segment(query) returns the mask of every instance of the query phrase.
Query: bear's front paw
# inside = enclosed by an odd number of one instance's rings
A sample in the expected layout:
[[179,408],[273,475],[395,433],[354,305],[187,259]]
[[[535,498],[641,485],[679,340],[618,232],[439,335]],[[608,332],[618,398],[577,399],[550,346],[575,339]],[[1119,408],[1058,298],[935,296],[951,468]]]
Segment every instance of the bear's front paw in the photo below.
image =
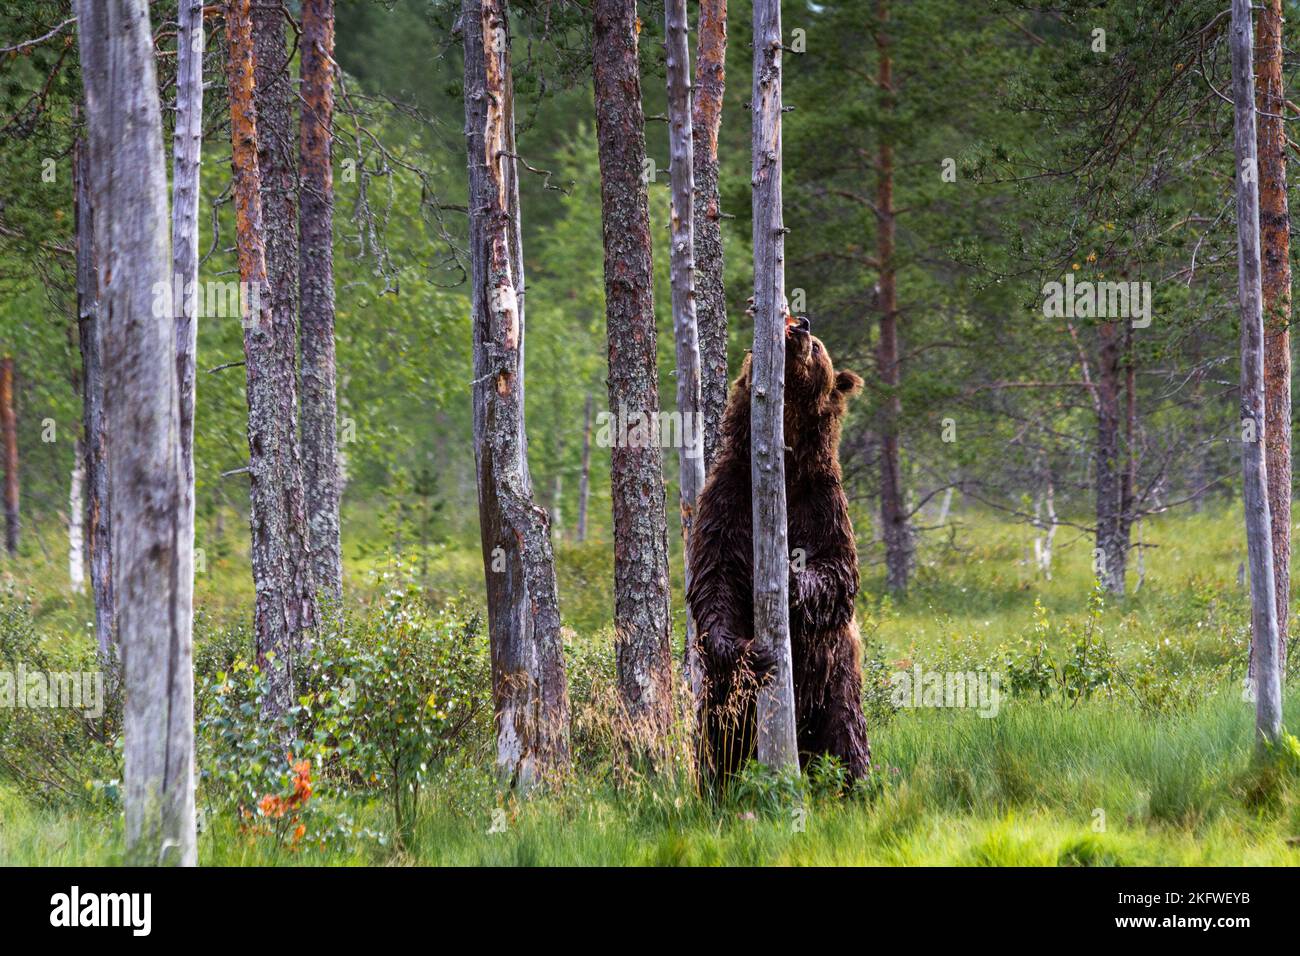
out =
[[760,646],[756,641],[750,640],[747,644],[745,656],[745,663],[748,670],[753,674],[759,685],[763,685],[767,683],[775,672],[777,664],[775,654],[768,646]]

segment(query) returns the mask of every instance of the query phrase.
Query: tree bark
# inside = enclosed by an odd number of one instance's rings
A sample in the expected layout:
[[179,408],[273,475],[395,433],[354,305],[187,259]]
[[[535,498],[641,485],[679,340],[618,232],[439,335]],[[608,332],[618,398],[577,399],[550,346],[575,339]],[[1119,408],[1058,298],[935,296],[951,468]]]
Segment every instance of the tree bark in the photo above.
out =
[[68,540],[69,584],[73,594],[83,594],[85,590],[85,562],[84,529],[85,499],[84,489],[85,479],[85,462],[83,456],[83,443],[79,437],[74,443],[74,458],[69,483]]
[[[294,431],[293,322],[274,319],[276,293],[269,291],[261,198],[258,115],[254,97],[254,56],[249,0],[228,0],[226,18],[229,51],[228,78],[231,105],[232,161],[237,228],[236,240],[241,280],[249,293],[249,310],[243,321],[248,415],[250,495],[251,560],[256,592],[254,629],[259,664],[268,672],[270,685],[262,706],[267,714],[278,715],[290,708],[295,695],[297,658],[306,650],[310,630],[315,624],[315,599],[310,575],[302,487]],[[287,350],[282,337],[291,338]]]
[[469,177],[474,381],[474,424],[481,538],[486,581],[497,741],[497,766],[502,776],[522,790],[567,771],[569,763],[569,711],[553,554],[546,511],[534,503],[524,438],[523,346],[525,324],[518,188],[514,140],[513,87],[509,54],[508,13],[503,0],[464,0],[461,19],[464,47],[464,86]]
[[332,245],[334,203],[331,154],[334,95],[333,82],[334,0],[305,0],[303,7],[301,69],[302,91],[300,162],[302,181],[299,215],[301,307],[301,407],[303,466],[308,521],[315,582],[325,595],[336,601],[342,597],[342,573],[334,322],[335,318]]
[[1264,446],[1266,431],[1264,408],[1263,312],[1261,278],[1259,196],[1251,18],[1251,0],[1232,0],[1229,39],[1232,64],[1238,253],[1238,295],[1241,314],[1241,415],[1254,424],[1253,439],[1242,444],[1245,519],[1250,572],[1252,619],[1252,649],[1257,735],[1262,742],[1277,741],[1281,732],[1281,687],[1277,633],[1276,594],[1273,577],[1270,510]]
[[159,283],[170,289],[167,192],[161,115],[146,0],[76,0],[88,129],[90,168],[95,210],[95,244],[101,305],[99,335],[104,380],[115,384],[103,392],[110,471],[114,477],[112,503],[114,591],[125,678],[125,828],[128,859],[136,863],[194,865],[196,859],[191,642],[192,578],[181,572],[193,565],[181,532],[182,488],[174,323],[170,308],[158,308],[154,292]]
[[593,397],[589,392],[586,397],[584,420],[584,434],[582,450],[582,460],[579,487],[576,540],[583,543],[587,537],[587,522],[589,498],[591,438]]
[[[886,587],[900,593],[907,589],[912,563],[912,539],[902,481],[899,431],[901,415],[901,373],[895,264],[896,224],[894,201],[894,150],[888,136],[882,135],[878,146],[877,167],[877,257],[879,264],[878,305],[880,312],[880,336],[877,348],[877,370],[883,396],[880,415],[881,470],[880,482],[882,531],[886,549]],[[877,0],[876,9],[877,24],[875,38],[878,54],[877,83],[884,112],[891,115],[894,107],[891,42],[887,31],[890,12],[887,0]]]
[[1097,383],[1097,440],[1095,456],[1096,573],[1103,589],[1116,596],[1123,596],[1125,588],[1127,545],[1123,514],[1123,481],[1120,465],[1120,372],[1121,350],[1118,331],[1115,321],[1109,319],[1098,326],[1099,352]]
[[1265,453],[1267,469],[1279,644],[1279,671],[1285,672],[1289,610],[1289,588],[1292,463],[1291,458],[1291,361],[1289,333],[1291,314],[1291,272],[1289,260],[1290,223],[1287,190],[1287,141],[1284,116],[1287,107],[1283,81],[1282,0],[1266,0],[1259,8],[1255,40],[1256,62],[1255,94],[1257,107],[1262,288],[1265,327],[1264,354]]
[[82,363],[83,425],[86,479],[89,488],[87,518],[90,558],[90,572],[96,634],[100,660],[107,663],[112,648],[117,644],[113,596],[111,540],[112,530],[109,488],[108,444],[104,418],[104,382],[98,334],[99,320],[99,292],[94,240],[94,221],[89,153],[84,140],[78,139],[74,147],[74,174],[77,275],[78,334]]
[[178,403],[179,440],[182,501],[178,517],[179,553],[189,563],[179,567],[181,578],[192,581],[195,528],[195,477],[193,447],[195,402],[199,247],[198,242],[199,199],[202,134],[204,24],[202,0],[179,0],[178,11],[176,96],[177,102],[173,141],[172,215],[172,280],[179,291],[179,308],[174,317],[174,348]]
[[0,434],[3,440],[5,532],[5,544],[8,555],[13,556],[18,552],[20,537],[19,458],[17,438],[17,424],[14,403],[14,364],[11,356],[6,355],[0,361]]
[[[671,193],[670,237],[670,275],[676,362],[676,404],[682,419],[682,445],[679,451],[679,502],[683,552],[685,591],[689,591],[691,579],[689,545],[696,503],[705,481],[700,342],[697,322],[694,211],[694,163],[691,121],[692,116],[687,14],[685,0],[667,0],[665,10]],[[687,608],[684,668],[694,699],[699,700],[703,687],[703,671],[698,658],[695,621]]]
[[719,445],[719,431],[728,395],[727,316],[724,280],[724,253],[721,226],[718,143],[725,86],[725,58],[727,38],[727,0],[700,0],[697,56],[692,117],[694,192],[693,205],[696,294],[701,371],[701,411],[703,415],[705,474],[711,466]]
[[[657,334],[653,300],[653,277],[646,183],[642,180],[645,156],[644,121],[640,91],[635,0],[596,0],[593,43],[594,82],[601,183],[609,375],[609,409],[620,420],[657,421],[660,408],[656,359]],[[634,427],[631,435],[617,435],[613,441],[611,472],[615,550],[615,622],[619,688],[635,745],[655,750],[669,730],[672,719],[672,675],[666,517],[661,448],[656,440]]]
[[754,641],[761,654],[775,663],[770,679],[760,688],[757,703],[757,751],[759,762],[778,770],[798,772],[788,593],[790,572],[785,485],[784,391],[787,325],[784,286],[784,234],[782,192],[782,34],[780,0],[755,0],[753,7],[752,230],[754,257],[754,341],[751,371],[751,469],[752,497]]

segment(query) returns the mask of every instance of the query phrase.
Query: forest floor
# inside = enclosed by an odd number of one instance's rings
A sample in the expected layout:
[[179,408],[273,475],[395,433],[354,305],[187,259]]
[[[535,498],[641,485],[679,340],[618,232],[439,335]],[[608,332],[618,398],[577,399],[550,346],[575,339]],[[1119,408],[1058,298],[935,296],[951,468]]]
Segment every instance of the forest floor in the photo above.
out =
[[[575,773],[561,792],[520,801],[497,792],[489,773],[490,747],[481,740],[430,771],[400,828],[383,793],[334,788],[325,774],[316,783],[311,834],[300,842],[205,798],[199,859],[206,864],[576,864],[1287,865],[1300,863],[1300,753],[1262,770],[1253,759],[1252,707],[1243,696],[1248,600],[1239,579],[1243,535],[1239,510],[1169,515],[1144,523],[1142,585],[1123,599],[1101,599],[1091,585],[1091,541],[1077,530],[1061,527],[1051,581],[1031,566],[1031,528],[988,515],[956,513],[952,536],[931,534],[919,557],[916,583],[905,600],[882,599],[880,568],[866,567],[858,615],[865,641],[866,699],[875,773],[862,792],[836,797],[835,768],[822,768],[800,787],[760,773],[747,774],[722,801],[701,799],[684,775],[649,777],[624,769],[616,786],[598,726],[598,699],[612,669],[609,615],[610,548],[607,542],[561,546],[559,575],[575,711]],[[83,801],[34,789],[0,771],[0,864],[111,864],[121,859],[121,813],[112,800]],[[477,548],[441,546],[403,566],[381,557],[356,557],[348,571],[358,602],[373,601],[397,578],[415,578],[434,603],[481,589]],[[14,587],[31,594],[30,617],[46,643],[73,633],[85,639],[88,608],[51,585],[53,569],[34,557],[28,567],[7,571]],[[215,621],[244,615],[251,590],[240,555],[213,547],[198,585],[198,659]],[[934,706],[920,693],[900,699],[896,674],[996,674],[999,693],[966,706]],[[1300,728],[1300,700],[1293,675],[1286,701],[1287,727]]]

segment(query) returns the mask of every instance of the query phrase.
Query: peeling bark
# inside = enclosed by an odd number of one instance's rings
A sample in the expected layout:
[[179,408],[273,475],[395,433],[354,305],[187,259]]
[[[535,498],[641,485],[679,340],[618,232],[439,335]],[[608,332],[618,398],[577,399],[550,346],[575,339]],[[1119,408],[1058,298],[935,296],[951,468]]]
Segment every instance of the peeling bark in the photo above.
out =
[[196,859],[191,641],[191,579],[180,572],[192,565],[181,533],[182,487],[174,323],[169,309],[156,309],[154,288],[167,281],[170,268],[165,162],[161,117],[147,0],[76,0],[88,133],[100,305],[98,337],[104,380],[114,386],[103,390],[109,469],[112,475],[113,583],[125,681],[124,737],[125,827],[128,860],[135,863],[195,865]]
[[546,511],[534,503],[524,438],[523,348],[525,323],[517,172],[515,166],[513,90],[509,53],[508,13],[503,0],[464,0],[461,19],[465,56],[464,88],[468,153],[474,369],[474,427],[481,538],[486,581],[499,773],[523,790],[566,772],[569,764],[569,709],[552,545]]
[[769,680],[759,691],[757,705],[757,758],[770,768],[799,771],[789,617],[789,562],[785,476],[784,398],[786,351],[782,177],[782,36],[780,0],[755,0],[753,11],[752,186],[754,273],[754,344],[751,371],[751,474],[752,492],[754,641],[761,654],[775,663]]
[[[593,39],[594,85],[601,182],[609,380],[609,408],[613,414],[657,416],[660,409],[656,357],[657,333],[653,300],[653,273],[646,184],[643,180],[645,145],[638,58],[637,18],[634,0],[596,0]],[[618,436],[612,444],[611,473],[615,551],[615,634],[619,687],[635,746],[655,750],[671,727],[673,708],[666,508],[661,449],[655,440],[640,441],[635,436]]]
[[334,95],[333,81],[334,0],[305,0],[303,7],[301,68],[302,92],[300,163],[302,178],[299,214],[301,309],[301,408],[303,473],[315,584],[335,602],[342,597],[342,573],[335,353],[335,312],[332,243],[334,201],[331,154]]

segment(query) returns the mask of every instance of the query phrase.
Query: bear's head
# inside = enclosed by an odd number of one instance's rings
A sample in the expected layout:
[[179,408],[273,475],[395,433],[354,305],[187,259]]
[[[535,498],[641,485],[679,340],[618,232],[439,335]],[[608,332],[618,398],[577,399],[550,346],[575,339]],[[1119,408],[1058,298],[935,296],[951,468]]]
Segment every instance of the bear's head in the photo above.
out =
[[[787,317],[784,413],[785,440],[796,468],[817,471],[833,470],[838,473],[838,447],[841,423],[847,408],[847,400],[863,387],[863,379],[852,371],[835,369],[824,343],[812,335],[807,318]],[[749,474],[750,399],[752,374],[752,354],[746,354],[740,374],[733,383],[721,428],[723,449],[721,454],[738,473]]]
[[[785,389],[788,427],[799,423],[801,419],[843,418],[848,398],[861,390],[863,379],[855,373],[847,370],[836,371],[824,342],[811,334],[808,318],[786,315],[786,352]],[[796,416],[792,421],[791,412]]]

